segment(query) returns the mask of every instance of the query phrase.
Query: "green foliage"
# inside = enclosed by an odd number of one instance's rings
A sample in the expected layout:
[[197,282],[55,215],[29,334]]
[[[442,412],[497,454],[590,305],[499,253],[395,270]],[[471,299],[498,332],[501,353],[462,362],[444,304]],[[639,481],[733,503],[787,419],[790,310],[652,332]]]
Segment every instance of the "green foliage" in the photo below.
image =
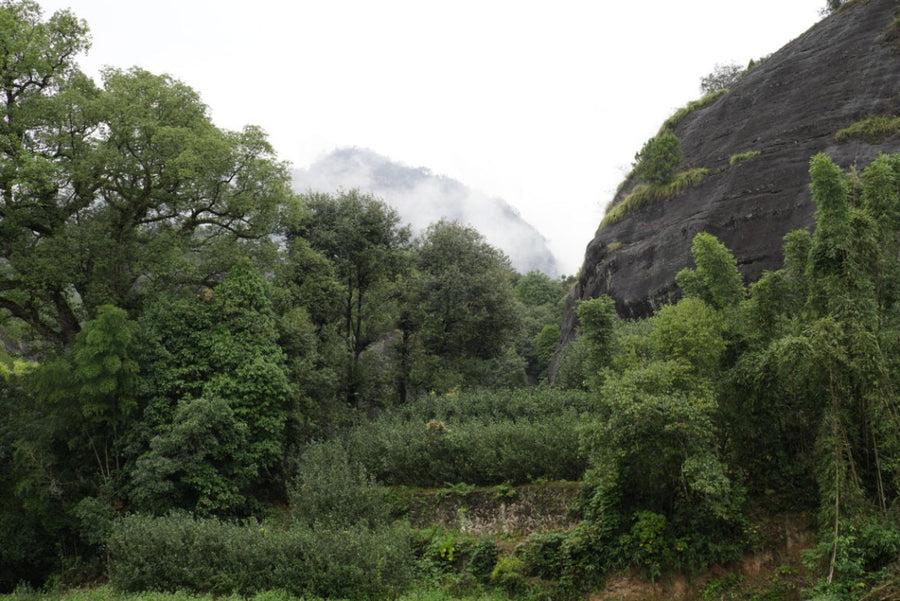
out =
[[688,188],[699,185],[709,173],[707,168],[694,168],[674,175],[672,181],[666,184],[637,184],[622,201],[608,208],[599,226],[601,230],[622,220],[628,213],[652,202],[671,198]]
[[667,130],[674,130],[679,123],[686,117],[693,112],[711,104],[723,96],[728,93],[728,89],[722,89],[715,92],[708,93],[701,98],[697,100],[689,102],[686,106],[679,109],[663,123],[661,131]]
[[321,526],[333,528],[363,525],[373,528],[384,525],[388,522],[390,507],[384,495],[359,461],[355,459],[340,445],[319,443],[311,443],[303,452],[297,466],[297,472],[289,492],[292,521],[305,527]]
[[577,311],[580,323],[580,331],[591,343],[593,353],[599,356],[598,361],[600,365],[609,363],[612,355],[612,342],[614,326],[617,319],[614,300],[606,295],[595,299],[584,301],[578,304]]
[[500,551],[496,543],[492,540],[481,540],[474,543],[471,549],[467,566],[468,571],[481,582],[487,582],[489,579],[497,562]]
[[455,574],[468,576],[483,584],[488,582],[500,555],[500,550],[495,541],[487,538],[481,538],[439,528],[431,528],[418,532],[418,556],[431,568],[442,575]]
[[848,524],[835,542],[832,535],[827,535],[814,547],[805,552],[803,558],[804,563],[810,570],[818,570],[833,563],[832,579],[820,583],[815,587],[816,594],[837,599],[855,599],[872,588],[872,597],[876,596],[878,587],[882,579],[896,583],[888,568],[896,565],[897,558],[900,553],[900,532],[895,524],[871,522],[867,524]]
[[729,165],[733,167],[734,166],[740,163],[745,162],[757,157],[762,153],[758,150],[752,150],[732,155],[729,159]]
[[672,552],[665,539],[667,524],[666,516],[648,511],[637,511],[633,517],[633,523],[630,533],[621,537],[621,552],[626,555],[629,564],[641,566],[651,581],[655,581],[660,575],[664,565],[673,565],[673,561],[665,556]]
[[[128,429],[134,418],[137,407],[135,391],[137,379],[136,350],[138,346],[136,324],[130,321],[123,310],[110,306],[101,306],[96,319],[85,322],[70,352],[55,354],[30,369],[12,362],[13,368],[4,380],[3,431],[0,435],[0,458],[7,467],[0,473],[0,490],[8,495],[8,504],[0,504],[0,524],[8,517],[21,522],[21,532],[10,538],[10,561],[16,566],[17,557],[31,557],[35,567],[22,570],[29,578],[64,559],[54,548],[54,538],[72,541],[68,549],[87,555],[80,563],[88,571],[96,565],[89,556],[99,545],[79,528],[80,517],[74,514],[84,496],[96,497],[108,505],[121,497],[121,469],[124,463]],[[29,541],[33,548],[25,553],[16,549],[17,540]],[[6,516],[3,509],[12,510],[13,514]]]
[[188,508],[200,515],[240,515],[248,512],[251,495],[250,485],[258,473],[259,466],[254,462],[248,446],[249,428],[239,419],[226,400],[215,398],[184,399],[178,404],[169,427],[150,441],[150,450],[137,459],[132,478],[131,499],[136,506],[146,511],[163,513],[174,507]]
[[[333,265],[335,279],[332,298],[320,299],[328,305],[334,305],[334,319],[344,346],[339,368],[343,373],[340,393],[351,406],[382,401],[377,391],[366,388],[370,379],[363,353],[391,331],[398,316],[396,280],[408,267],[407,251],[410,235],[409,226],[401,226],[398,213],[378,198],[352,190],[335,195],[312,193],[303,197],[305,210],[288,229],[288,241],[293,255],[305,262],[311,259],[303,251],[306,246],[320,253]],[[306,278],[308,271],[304,270],[292,278],[296,286],[310,287],[298,277]]]
[[525,567],[525,563],[523,559],[513,555],[503,555],[497,560],[496,564],[491,573],[490,579],[493,584],[505,590],[512,595],[520,595],[526,592],[528,586],[523,572]]
[[419,274],[412,297],[411,331],[421,344],[422,354],[415,357],[417,364],[412,366],[407,378],[414,387],[428,391],[445,392],[451,387],[481,385],[495,378],[507,349],[521,322],[521,314],[511,281],[512,271],[507,257],[486,242],[477,231],[454,222],[442,221],[430,226],[417,242],[415,253],[415,264]]
[[853,1],[851,0],[826,0],[825,6],[821,9],[820,13],[823,15],[826,15],[838,12],[843,6],[848,5]]
[[4,58],[4,112],[9,128],[0,156],[4,169],[2,203],[7,218],[0,253],[9,267],[3,274],[3,306],[46,339],[71,346],[84,318],[103,304],[114,304],[137,316],[148,292],[224,271],[236,255],[273,247],[269,238],[278,208],[290,195],[286,167],[275,161],[265,136],[257,127],[229,133],[214,127],[196,93],[182,83],[138,69],[129,71],[105,70],[102,90],[73,67],[72,57],[87,45],[86,27],[68,13],[59,13],[43,24],[35,4],[4,5],[4,16],[23,9],[26,15],[4,19],[7,26],[17,29],[16,44],[3,47]]
[[546,379],[548,369],[560,337],[560,316],[564,299],[567,291],[565,280],[555,280],[538,271],[532,271],[520,277],[515,286],[515,296],[521,304],[521,327],[515,341],[516,352],[526,360],[526,372],[530,382],[538,382]]
[[602,382],[603,370],[611,364],[613,353],[613,336],[614,326],[617,319],[614,300],[607,296],[602,296],[595,299],[580,302],[576,309],[579,320],[578,331],[584,338],[587,349],[585,362],[583,367],[586,372],[586,380],[588,385],[596,389]]
[[517,548],[517,553],[525,562],[527,574],[550,580],[563,577],[571,568],[565,549],[567,534],[559,532],[552,532],[543,534],[532,534]]
[[425,397],[384,413],[371,422],[352,429],[331,444],[340,444],[364,465],[367,471],[384,484],[432,487],[463,482],[480,485],[514,484],[527,483],[537,478],[576,480],[585,468],[584,458],[579,455],[577,437],[572,434],[576,426],[592,419],[588,414],[595,406],[590,398],[582,392],[538,388],[529,390],[494,392],[487,391]]
[[437,491],[435,495],[438,500],[449,497],[465,497],[474,492],[477,487],[472,484],[468,484],[464,482],[456,482],[458,483],[449,484],[444,488]]
[[745,294],[741,276],[737,268],[736,261],[727,248],[709,233],[701,232],[696,235],[692,241],[691,252],[696,268],[682,270],[676,276],[676,281],[686,297],[697,297],[712,307],[720,310],[736,306]]
[[862,139],[873,144],[878,144],[894,136],[900,135],[900,117],[886,116],[874,116],[856,122],[847,127],[840,130],[833,135],[836,142],[843,142],[852,139]]
[[539,271],[530,271],[519,278],[514,288],[516,297],[527,307],[538,307],[543,305],[558,306],[565,295],[566,291],[559,281],[553,279]]
[[[148,406],[141,429],[141,446],[136,448],[130,497],[141,508],[161,514],[175,507],[195,510],[203,514],[244,514],[272,482],[284,457],[287,422],[296,394],[288,375],[285,355],[277,342],[279,336],[268,284],[255,267],[243,261],[234,266],[222,283],[193,297],[159,296],[142,322],[149,340],[144,357],[145,371],[144,383]],[[251,494],[251,485],[256,485],[256,494]]]
[[588,364],[592,360],[590,344],[587,338],[579,337],[564,346],[558,356],[555,376],[552,381],[553,386],[565,390],[587,390],[590,370]]
[[226,399],[239,420],[246,424],[250,457],[260,470],[273,470],[284,456],[284,440],[287,412],[292,403],[295,392],[287,377],[286,358],[277,342],[278,334],[269,285],[258,269],[247,262],[240,262],[231,269],[223,282],[214,289],[214,297],[210,305],[215,322],[208,336],[209,359],[212,368],[203,387],[203,395]]
[[545,374],[557,349],[561,334],[559,325],[553,324],[545,324],[533,339],[531,349],[530,355],[534,357],[536,368],[540,368],[539,375]]
[[649,340],[654,356],[692,366],[699,374],[713,374],[728,343],[723,336],[725,323],[721,315],[700,299],[689,297],[674,305],[666,305],[653,317],[654,327]]
[[[754,480],[761,480],[760,474],[778,474],[780,490],[797,498],[812,498],[818,506],[822,541],[815,554],[824,573],[821,593],[841,597],[868,584],[870,575],[885,564],[867,549],[885,547],[891,555],[893,534],[884,535],[883,523],[895,502],[896,462],[900,446],[896,431],[892,345],[886,344],[885,331],[896,331],[895,299],[896,213],[900,192],[897,185],[900,162],[896,157],[880,157],[858,177],[845,175],[826,155],[817,155],[810,161],[811,191],[817,206],[814,235],[795,233],[786,238],[785,268],[765,277],[753,288],[751,298],[741,307],[748,317],[744,342],[749,345],[730,373],[735,388],[727,404],[733,432],[750,429],[758,433],[753,443],[738,435],[739,454]],[[872,533],[872,542],[862,542],[861,532]]]
[[370,530],[357,527],[338,531],[312,530],[301,528],[283,529],[253,521],[237,524],[174,514],[166,517],[130,516],[118,521],[109,542],[110,556],[110,580],[115,589],[123,592],[156,591],[252,595],[271,590],[281,590],[293,595],[341,599],[370,599],[390,597],[404,589],[410,581],[411,549],[408,533],[401,529]]
[[717,372],[725,345],[723,316],[698,298],[686,298],[675,305],[666,306],[639,327],[629,325],[616,337],[619,351],[599,390],[607,417],[580,429],[582,447],[591,465],[586,473],[583,508],[588,523],[597,528],[595,543],[607,547],[607,561],[619,565],[642,565],[652,579],[666,569],[700,568],[711,562],[734,559],[739,548],[744,498],[743,488],[734,480],[722,454],[717,423],[719,407],[711,380]]
[[591,458],[592,470],[601,480],[596,494],[605,494],[602,487],[615,486],[624,511],[642,509],[671,514],[674,510],[687,513],[705,512],[722,519],[733,518],[741,500],[729,484],[724,465],[716,456],[714,417],[716,410],[715,398],[704,382],[698,380],[689,367],[673,361],[656,361],[607,379],[602,390],[603,398],[610,408],[610,418],[592,427],[582,429],[582,444]]
[[661,133],[647,141],[639,152],[635,156],[635,164],[632,172],[635,179],[653,184],[662,185],[670,184],[674,178],[676,169],[684,159],[680,141],[670,129],[664,129]]

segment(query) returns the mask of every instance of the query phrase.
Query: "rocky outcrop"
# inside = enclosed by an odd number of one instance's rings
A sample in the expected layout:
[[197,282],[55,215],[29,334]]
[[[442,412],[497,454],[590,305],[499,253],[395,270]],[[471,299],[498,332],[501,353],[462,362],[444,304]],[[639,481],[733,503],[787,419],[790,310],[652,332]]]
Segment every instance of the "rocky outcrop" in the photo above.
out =
[[[845,169],[855,165],[860,170],[882,152],[900,152],[900,136],[874,141],[855,139],[836,143],[834,133],[872,115],[900,115],[900,50],[886,33],[895,29],[900,6],[897,0],[854,0],[769,57],[717,100],[686,115],[673,129],[682,142],[685,158],[683,168],[706,167],[710,174],[701,184],[667,200],[654,202],[629,212],[623,220],[599,230],[588,246],[577,284],[568,298],[564,324],[564,343],[573,337],[575,302],[607,294],[615,299],[618,312],[625,317],[641,317],[679,295],[674,283],[675,273],[691,264],[690,245],[696,232],[712,232],[734,253],[743,277],[749,282],[782,265],[782,236],[795,229],[812,227],[814,207],[808,189],[809,157],[823,151]],[[619,203],[636,183],[627,179],[612,202]],[[757,150],[759,155],[732,165],[731,156]]]
[[492,535],[509,534],[524,536],[535,533],[571,530],[582,518],[575,509],[581,489],[580,482],[550,482],[513,488],[504,486],[474,490],[463,495],[434,492],[424,492],[417,494],[411,499],[408,518],[413,526],[421,528],[436,525],[475,535]]

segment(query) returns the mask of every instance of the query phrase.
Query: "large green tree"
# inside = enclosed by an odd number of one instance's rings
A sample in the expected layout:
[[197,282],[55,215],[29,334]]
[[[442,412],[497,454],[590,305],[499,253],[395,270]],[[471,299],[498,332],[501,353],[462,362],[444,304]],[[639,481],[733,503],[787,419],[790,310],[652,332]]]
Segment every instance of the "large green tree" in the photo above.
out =
[[511,345],[521,322],[521,310],[512,285],[513,273],[507,257],[487,242],[475,229],[457,223],[442,220],[430,226],[417,242],[415,250],[415,264],[418,274],[415,291],[410,298],[416,316],[410,322],[415,324],[422,351],[420,376],[436,385],[438,375],[447,378],[440,386],[487,384],[504,380],[503,371],[520,381],[524,375],[522,362],[516,359]]
[[531,384],[547,379],[547,372],[554,353],[559,342],[561,332],[560,328],[563,302],[568,289],[568,282],[564,280],[556,280],[538,271],[531,271],[519,277],[515,285],[515,294],[523,309],[522,326],[516,339],[516,350],[526,361],[526,370]]
[[287,358],[278,343],[279,333],[272,305],[270,287],[258,269],[245,260],[233,267],[223,282],[199,295],[184,297],[163,296],[143,320],[148,342],[144,358],[143,390],[147,398],[143,422],[138,428],[142,451],[133,464],[134,481],[130,495],[140,508],[162,511],[178,506],[208,513],[238,513],[250,510],[254,499],[283,492],[279,487],[289,419],[303,419],[297,389],[290,379]]
[[[341,392],[348,405],[357,406],[373,395],[365,390],[375,376],[367,371],[362,359],[363,353],[393,330],[397,316],[398,280],[408,268],[409,227],[401,224],[398,213],[382,201],[370,195],[352,190],[335,194],[312,193],[305,195],[288,231],[288,240],[292,260],[312,269],[294,269],[287,278],[300,293],[301,301],[330,290],[332,297],[323,299],[314,310],[320,332],[326,334],[329,321],[336,324],[345,349],[342,357],[335,357],[344,364]],[[318,268],[308,249],[314,250],[330,262],[337,284],[329,287],[321,281],[326,270]],[[310,274],[320,283],[309,286]]]
[[87,26],[68,12],[59,12],[44,21],[38,4],[24,0],[0,3],[0,117],[0,258],[0,307],[29,324],[46,340],[71,345],[82,323],[102,304],[114,304],[135,313],[147,291],[177,279],[196,281],[226,271],[238,240],[262,240],[271,232],[278,207],[290,194],[286,167],[275,160],[263,133],[255,127],[232,133],[215,128],[197,94],[183,83],[138,69],[105,71],[101,88],[77,70],[73,58],[88,46]]

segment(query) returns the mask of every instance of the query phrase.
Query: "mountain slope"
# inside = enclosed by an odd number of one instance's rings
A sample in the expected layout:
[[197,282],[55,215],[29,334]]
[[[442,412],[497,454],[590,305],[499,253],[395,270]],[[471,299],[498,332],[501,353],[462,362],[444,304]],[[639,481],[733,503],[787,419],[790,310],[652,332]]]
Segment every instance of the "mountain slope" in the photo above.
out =
[[415,234],[421,232],[430,224],[444,217],[474,227],[486,237],[487,241],[507,254],[514,268],[523,273],[536,269],[555,277],[562,272],[544,238],[509,205],[501,199],[493,198],[471,189],[455,179],[434,174],[426,168],[413,168],[395,162],[368,149],[344,148],[335,150],[317,161],[308,168],[294,170],[294,188],[300,192],[311,190],[331,193],[339,188],[350,189],[356,188],[380,198],[399,212],[402,221],[410,224]]
[[[690,244],[696,232],[712,232],[734,253],[745,281],[754,281],[765,271],[779,268],[782,261],[782,237],[791,230],[812,227],[814,207],[808,188],[809,157],[825,151],[839,166],[863,168],[881,152],[900,152],[900,136],[894,135],[875,140],[855,139],[837,141],[834,133],[874,114],[900,116],[900,55],[894,33],[900,6],[896,0],[855,0],[819,23],[747,74],[727,93],[710,104],[689,112],[672,129],[681,140],[685,158],[681,168],[706,167],[710,173],[700,185],[686,190],[672,198],[629,210],[619,222],[600,228],[588,247],[577,285],[568,299],[563,340],[570,339],[575,325],[574,304],[606,293],[615,299],[620,316],[641,317],[678,295],[674,282],[675,273],[690,265]],[[621,203],[637,182],[627,178],[611,204]],[[733,156],[758,150],[752,159],[731,164]]]

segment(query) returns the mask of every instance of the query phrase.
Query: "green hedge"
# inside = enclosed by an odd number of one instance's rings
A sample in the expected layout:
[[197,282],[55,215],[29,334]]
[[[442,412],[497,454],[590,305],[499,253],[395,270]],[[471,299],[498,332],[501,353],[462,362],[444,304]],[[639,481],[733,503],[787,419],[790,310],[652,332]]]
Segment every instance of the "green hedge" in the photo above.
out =
[[154,591],[252,595],[269,590],[281,590],[296,596],[354,599],[376,599],[396,596],[410,584],[413,555],[409,533],[402,529],[378,529],[351,528],[339,531],[315,531],[303,528],[272,528],[254,521],[238,524],[177,514],[164,517],[132,516],[118,520],[109,542],[111,585],[123,592]]
[[575,480],[580,478],[586,466],[585,459],[580,455],[576,429],[594,416],[594,401],[583,391],[534,390],[473,393],[427,398],[384,415],[370,423],[354,429],[331,444],[343,444],[348,453],[363,464],[367,472],[383,484],[429,487],[461,482],[480,485],[489,485],[505,483],[520,484],[543,478]]

